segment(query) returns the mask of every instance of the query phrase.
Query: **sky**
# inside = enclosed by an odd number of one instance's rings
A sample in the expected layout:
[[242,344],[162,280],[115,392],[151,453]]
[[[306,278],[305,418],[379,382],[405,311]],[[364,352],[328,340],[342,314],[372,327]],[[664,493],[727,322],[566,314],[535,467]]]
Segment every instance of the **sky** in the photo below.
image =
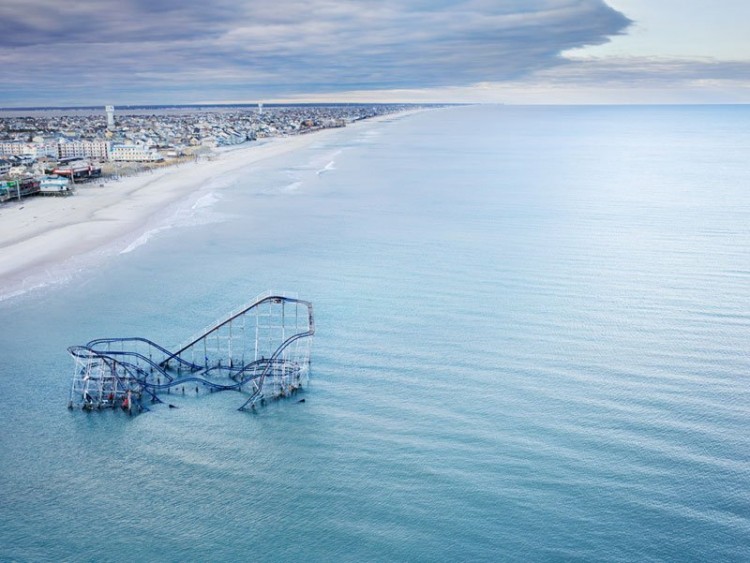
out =
[[750,43],[746,30],[750,15],[748,0],[226,0],[4,0],[0,5],[0,107],[203,103],[316,102],[645,103],[750,103]]

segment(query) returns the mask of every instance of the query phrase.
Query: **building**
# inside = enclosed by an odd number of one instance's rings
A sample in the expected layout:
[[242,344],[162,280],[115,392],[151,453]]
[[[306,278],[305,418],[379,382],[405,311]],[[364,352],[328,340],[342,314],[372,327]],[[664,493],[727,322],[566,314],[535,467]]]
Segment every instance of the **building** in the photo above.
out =
[[40,190],[40,181],[32,177],[28,177],[18,179],[0,182],[0,191],[6,195],[6,199],[24,197],[37,194]]
[[40,179],[40,193],[44,195],[50,194],[59,195],[57,194],[66,195],[72,192],[72,186],[69,178],[54,175],[52,176],[46,176]]
[[58,145],[58,152],[57,156],[59,159],[82,158],[87,158],[101,160],[110,160],[110,143],[103,140],[74,140],[72,141],[61,139]]
[[47,171],[54,175],[69,178],[74,180],[78,179],[83,180],[100,177],[101,173],[101,168],[97,167],[86,161],[75,161],[66,164],[62,164]]
[[26,176],[29,172],[26,165],[16,162],[10,168],[7,173],[8,176],[13,178],[17,177]]
[[154,162],[163,160],[163,156],[157,151],[145,145],[125,144],[117,144],[111,146],[110,158],[112,161],[131,162]]
[[107,117],[107,129],[111,131],[114,129],[114,106],[110,105],[105,106],[105,108],[106,113]]
[[49,142],[0,142],[0,155],[7,156],[21,156],[30,157],[34,159],[44,157],[52,157],[57,158],[58,154],[58,147],[57,143]]
[[28,154],[28,152],[32,150],[32,143],[16,142],[0,142],[0,155],[7,156],[18,156]]

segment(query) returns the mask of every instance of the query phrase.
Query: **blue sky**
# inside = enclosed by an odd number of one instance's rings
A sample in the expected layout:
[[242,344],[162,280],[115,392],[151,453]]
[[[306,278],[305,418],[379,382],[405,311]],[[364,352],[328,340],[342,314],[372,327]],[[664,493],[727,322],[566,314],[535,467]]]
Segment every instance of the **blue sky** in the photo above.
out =
[[543,103],[750,103],[750,52],[743,28],[750,19],[750,3],[737,0],[456,0],[104,0],[4,0],[0,6],[0,64],[4,70],[0,90],[0,106],[138,104],[279,101],[401,101]]

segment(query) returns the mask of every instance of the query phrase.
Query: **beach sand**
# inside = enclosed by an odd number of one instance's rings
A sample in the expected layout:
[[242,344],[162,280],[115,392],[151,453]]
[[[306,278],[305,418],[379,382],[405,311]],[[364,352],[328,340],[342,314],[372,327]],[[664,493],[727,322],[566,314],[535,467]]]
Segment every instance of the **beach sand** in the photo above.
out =
[[54,271],[57,266],[72,258],[105,246],[131,233],[137,233],[169,206],[187,198],[211,181],[219,180],[232,172],[257,162],[304,148],[337,131],[332,129],[299,136],[274,138],[218,152],[213,159],[178,165],[102,184],[97,181],[81,185],[71,197],[33,197],[0,205],[0,283],[3,293],[23,288],[27,280],[36,274]]

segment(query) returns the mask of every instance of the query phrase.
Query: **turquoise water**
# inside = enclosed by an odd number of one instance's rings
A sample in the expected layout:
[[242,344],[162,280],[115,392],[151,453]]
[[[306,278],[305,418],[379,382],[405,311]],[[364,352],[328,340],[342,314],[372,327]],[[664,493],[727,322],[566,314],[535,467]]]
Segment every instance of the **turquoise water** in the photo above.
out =
[[[140,233],[65,269],[64,282],[0,302],[0,492],[0,560],[226,560],[424,560],[750,560],[750,181],[750,107],[453,107],[348,129],[320,140],[310,149],[261,163],[211,186]],[[234,392],[184,399],[179,410],[156,409],[132,419],[121,413],[84,413],[65,409],[72,365],[65,348],[97,337],[142,335],[172,345],[260,292],[271,288],[295,291],[315,304],[317,329],[311,382],[303,404],[280,401],[254,415],[235,410],[244,400]]]

